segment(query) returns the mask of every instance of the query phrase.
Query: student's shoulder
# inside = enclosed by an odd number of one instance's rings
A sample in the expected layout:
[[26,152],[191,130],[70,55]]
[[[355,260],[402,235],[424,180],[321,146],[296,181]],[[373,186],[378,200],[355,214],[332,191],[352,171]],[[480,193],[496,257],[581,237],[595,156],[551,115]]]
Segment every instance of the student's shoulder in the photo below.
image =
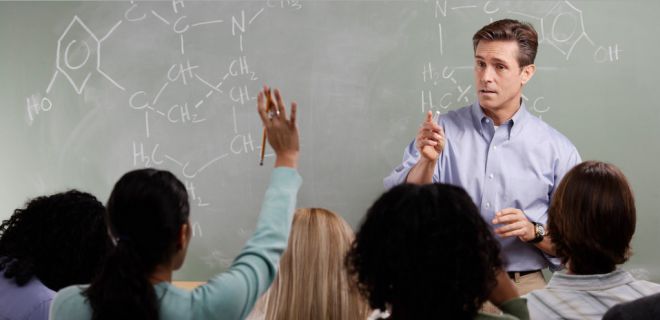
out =
[[54,300],[66,301],[73,300],[79,298],[84,299],[83,292],[88,286],[86,285],[73,285],[64,288],[58,291],[55,296]]
[[57,292],[51,304],[49,319],[91,319],[91,309],[87,302],[83,292],[88,286],[75,285],[64,288]]
[[473,319],[476,320],[519,320],[520,318],[514,316],[509,314],[492,314],[483,312],[479,312],[475,318]]
[[603,317],[604,320],[642,319],[646,318],[651,319],[656,319],[660,317],[660,292],[652,295],[635,300],[619,304],[609,309]]
[[[647,296],[652,296],[657,295],[660,291],[660,284],[653,282],[645,280],[635,280],[631,285],[636,287],[637,288],[643,289]],[[660,299],[660,296],[656,297]]]

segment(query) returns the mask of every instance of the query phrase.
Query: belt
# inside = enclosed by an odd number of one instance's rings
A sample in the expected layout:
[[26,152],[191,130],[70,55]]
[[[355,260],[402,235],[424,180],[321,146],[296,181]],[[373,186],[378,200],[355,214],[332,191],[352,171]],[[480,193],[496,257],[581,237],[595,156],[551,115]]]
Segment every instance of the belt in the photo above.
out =
[[540,270],[529,270],[527,271],[511,271],[507,272],[509,278],[514,279],[515,279],[517,273],[519,277],[538,272],[542,271]]

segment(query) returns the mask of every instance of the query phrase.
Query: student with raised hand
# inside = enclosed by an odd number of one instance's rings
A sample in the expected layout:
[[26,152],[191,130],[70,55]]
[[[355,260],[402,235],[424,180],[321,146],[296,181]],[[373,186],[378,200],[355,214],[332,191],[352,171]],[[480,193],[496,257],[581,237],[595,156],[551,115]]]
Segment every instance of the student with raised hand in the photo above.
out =
[[263,92],[258,95],[258,111],[268,136],[268,141],[276,153],[275,167],[262,206],[256,230],[227,272],[216,275],[206,283],[190,292],[175,287],[171,284],[172,272],[182,265],[191,236],[188,197],[184,185],[168,171],[152,169],[139,169],[126,174],[116,183],[108,202],[107,218],[111,234],[116,244],[99,276],[88,286],[76,286],[65,288],[56,295],[50,311],[50,319],[242,319],[246,317],[259,297],[268,287],[275,277],[280,257],[286,246],[301,178],[296,170],[299,150],[298,133],[295,121],[296,103],[291,104],[291,115],[288,119],[280,93],[275,90],[277,112],[268,114]]
[[558,187],[551,203],[548,220],[548,231],[554,244],[557,255],[565,266],[565,270],[554,273],[546,288],[530,292],[527,296],[530,313],[533,319],[600,319],[608,309],[616,304],[660,292],[660,285],[646,281],[635,280],[632,275],[617,266],[626,262],[630,254],[630,242],[635,231],[636,219],[636,210],[632,191],[623,173],[613,165],[596,161],[586,161],[576,166],[568,172]]
[[[370,319],[388,318],[393,320],[408,319],[529,319],[525,299],[519,298],[515,286],[504,271],[498,243],[470,197],[462,188],[443,184],[414,185],[405,184],[394,187],[385,193],[371,206],[357,234],[353,245],[346,258],[350,273],[354,275],[363,296],[368,299],[371,308],[380,310],[381,314],[373,314]],[[487,299],[506,313],[502,315],[488,314],[478,310]],[[389,317],[382,313],[390,313]]]
[[361,296],[345,269],[344,258],[349,249],[354,238],[352,229],[341,216],[329,210],[320,208],[303,208],[296,210],[288,246],[281,259],[279,272],[268,292],[264,295],[248,318],[248,320],[286,320],[321,319],[335,320],[352,319],[367,319],[368,309],[366,302]]
[[28,202],[24,208],[16,209],[11,217],[0,224],[0,319],[16,319],[27,320],[48,319],[48,311],[55,292],[67,286],[90,282],[111,245],[103,215],[105,208],[93,195],[75,190],[35,198]]

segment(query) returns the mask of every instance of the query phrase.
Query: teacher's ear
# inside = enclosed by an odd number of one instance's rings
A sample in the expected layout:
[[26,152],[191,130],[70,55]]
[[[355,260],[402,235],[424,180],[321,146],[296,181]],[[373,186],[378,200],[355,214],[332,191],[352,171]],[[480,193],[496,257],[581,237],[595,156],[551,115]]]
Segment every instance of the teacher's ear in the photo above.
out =
[[521,85],[525,85],[533,76],[535,74],[536,68],[535,64],[530,64],[528,65],[523,67],[521,71]]

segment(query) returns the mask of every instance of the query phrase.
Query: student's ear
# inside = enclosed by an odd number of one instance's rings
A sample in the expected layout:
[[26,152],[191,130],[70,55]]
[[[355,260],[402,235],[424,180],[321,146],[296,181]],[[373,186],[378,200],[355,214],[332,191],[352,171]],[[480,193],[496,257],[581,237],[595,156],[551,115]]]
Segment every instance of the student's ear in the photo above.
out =
[[179,231],[179,239],[177,247],[178,251],[179,250],[187,248],[189,242],[191,237],[192,230],[191,230],[189,222],[185,222],[187,223],[182,224]]
[[536,70],[536,68],[535,64],[530,64],[524,67],[523,68],[521,74],[521,85],[525,85],[533,76]]

